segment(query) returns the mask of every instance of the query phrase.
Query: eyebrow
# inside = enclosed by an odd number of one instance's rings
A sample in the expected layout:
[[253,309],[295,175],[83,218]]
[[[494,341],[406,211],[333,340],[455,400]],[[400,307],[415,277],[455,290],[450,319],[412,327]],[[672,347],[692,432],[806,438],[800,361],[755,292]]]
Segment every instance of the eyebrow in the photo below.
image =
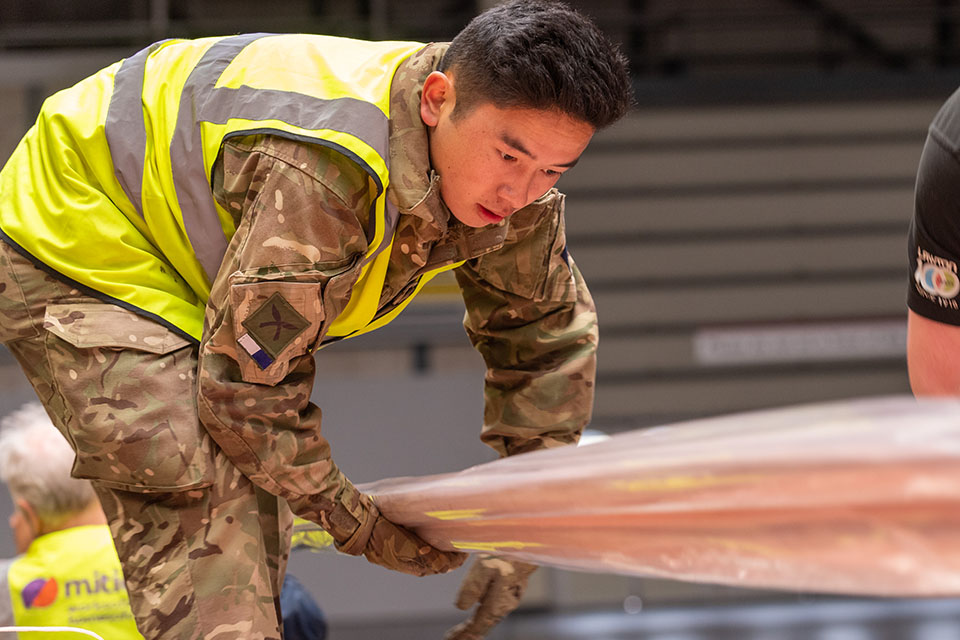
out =
[[[525,147],[522,142],[505,133],[500,134],[501,141],[520,152],[532,159],[537,160],[536,156]],[[578,157],[571,161],[564,163],[555,163],[550,166],[553,166],[567,168],[571,168],[576,165],[580,158]]]

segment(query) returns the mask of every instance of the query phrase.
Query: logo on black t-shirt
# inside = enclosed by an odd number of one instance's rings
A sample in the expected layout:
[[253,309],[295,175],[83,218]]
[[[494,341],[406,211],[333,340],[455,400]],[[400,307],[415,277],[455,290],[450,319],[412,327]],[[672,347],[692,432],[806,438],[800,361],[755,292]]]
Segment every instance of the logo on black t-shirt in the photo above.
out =
[[959,304],[953,300],[960,292],[960,280],[957,273],[957,263],[934,255],[918,247],[917,252],[917,268],[914,275],[918,291],[926,297],[942,306],[957,309]]

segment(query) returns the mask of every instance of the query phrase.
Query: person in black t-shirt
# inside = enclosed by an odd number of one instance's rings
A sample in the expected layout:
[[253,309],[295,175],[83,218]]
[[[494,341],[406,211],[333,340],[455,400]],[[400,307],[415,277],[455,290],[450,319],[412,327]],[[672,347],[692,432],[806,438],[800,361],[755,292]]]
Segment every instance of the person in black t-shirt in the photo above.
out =
[[908,365],[911,387],[915,395],[960,395],[960,254],[960,89],[947,100],[931,123],[919,166],[916,184],[914,217],[910,227],[908,248],[911,273],[911,282],[907,298],[908,308]]

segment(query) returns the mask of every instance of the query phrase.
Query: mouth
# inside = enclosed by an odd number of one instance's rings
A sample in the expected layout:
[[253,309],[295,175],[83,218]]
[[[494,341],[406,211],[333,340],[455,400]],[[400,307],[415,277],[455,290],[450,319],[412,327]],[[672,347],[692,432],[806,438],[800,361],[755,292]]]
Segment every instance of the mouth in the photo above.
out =
[[488,223],[498,223],[510,214],[500,214],[492,211],[488,209],[483,206],[478,204],[477,206],[482,218],[488,221]]

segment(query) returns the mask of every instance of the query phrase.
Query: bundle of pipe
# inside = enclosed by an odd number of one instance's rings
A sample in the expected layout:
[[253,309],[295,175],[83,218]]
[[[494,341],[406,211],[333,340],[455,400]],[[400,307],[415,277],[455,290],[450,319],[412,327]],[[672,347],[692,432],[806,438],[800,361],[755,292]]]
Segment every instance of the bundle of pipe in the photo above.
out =
[[504,557],[569,569],[659,577],[742,586],[867,595],[922,596],[960,594],[960,400],[920,400],[896,396],[798,406],[709,418],[618,434],[597,444],[540,451],[494,461],[451,474],[386,480],[363,486],[386,516],[413,529],[440,548],[490,552]]

